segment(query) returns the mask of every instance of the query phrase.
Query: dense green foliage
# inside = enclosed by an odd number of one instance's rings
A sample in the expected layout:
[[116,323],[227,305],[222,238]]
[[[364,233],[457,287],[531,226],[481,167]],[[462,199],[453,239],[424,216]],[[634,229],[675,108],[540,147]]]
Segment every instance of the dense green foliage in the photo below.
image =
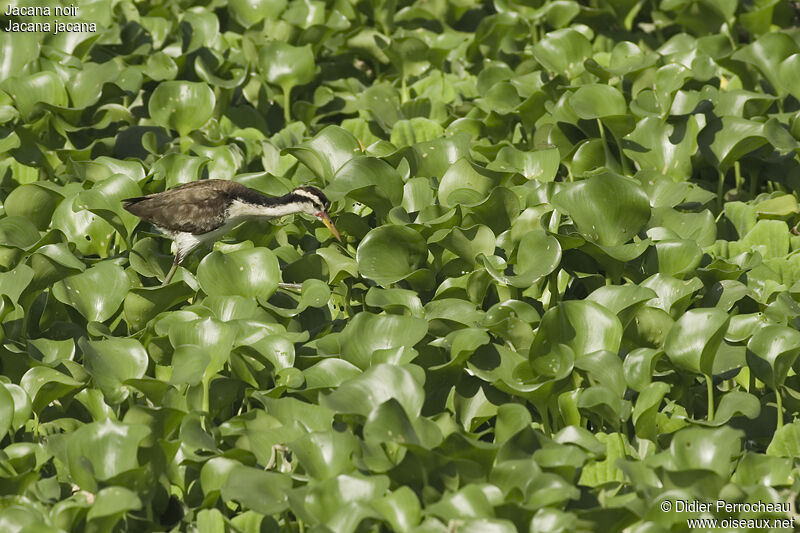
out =
[[[0,368],[0,528],[4,531],[461,531],[684,531],[693,512],[663,511],[664,501],[786,502],[800,490],[800,239],[795,228],[800,210],[793,191],[800,183],[800,35],[792,3],[774,0],[457,1],[233,0],[225,2],[81,1],[78,19],[98,23],[97,33],[0,33]],[[159,286],[171,262],[169,243],[122,209],[120,200],[206,177],[232,179],[274,196],[310,182],[325,189],[344,243],[336,243],[324,226],[303,217],[242,225],[210,253],[194,253],[169,286]],[[783,513],[711,512],[721,518],[783,517]],[[299,293],[276,288],[279,280],[304,284]]]

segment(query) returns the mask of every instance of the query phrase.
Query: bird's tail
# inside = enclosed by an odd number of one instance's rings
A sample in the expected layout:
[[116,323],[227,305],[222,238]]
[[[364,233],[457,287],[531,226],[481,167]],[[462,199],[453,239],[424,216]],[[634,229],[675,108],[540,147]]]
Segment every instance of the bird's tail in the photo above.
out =
[[122,200],[123,208],[132,213],[135,211],[131,208],[140,202],[146,199],[148,197],[143,196],[141,197],[135,197]]

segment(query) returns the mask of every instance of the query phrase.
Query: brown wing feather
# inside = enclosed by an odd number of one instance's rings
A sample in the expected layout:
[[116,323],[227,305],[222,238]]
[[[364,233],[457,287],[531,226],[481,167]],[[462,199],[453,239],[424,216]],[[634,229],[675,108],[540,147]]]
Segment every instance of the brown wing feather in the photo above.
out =
[[199,180],[162,192],[142,197],[126,199],[122,202],[125,209],[142,219],[167,230],[202,234],[214,230],[223,224],[225,211],[235,196],[242,194],[246,187],[236,182],[224,180]]

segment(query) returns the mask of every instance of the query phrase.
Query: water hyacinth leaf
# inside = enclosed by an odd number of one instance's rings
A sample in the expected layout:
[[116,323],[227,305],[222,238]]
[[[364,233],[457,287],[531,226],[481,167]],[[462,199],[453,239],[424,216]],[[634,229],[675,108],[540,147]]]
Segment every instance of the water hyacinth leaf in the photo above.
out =
[[178,346],[172,353],[171,364],[172,371],[169,382],[178,385],[196,385],[201,383],[202,379],[211,360],[211,358],[207,351],[201,347],[196,345],[183,344]]
[[800,333],[795,329],[779,325],[769,325],[756,331],[747,343],[747,356],[749,368],[758,379],[768,384],[774,390],[783,384],[789,371],[795,363],[800,352]]
[[657,207],[652,210],[652,215],[648,225],[652,228],[663,227],[675,232],[680,238],[695,241],[699,247],[709,246],[715,242],[717,232],[714,217],[710,210],[704,210],[698,213],[684,213],[668,207]]
[[263,514],[268,515],[279,513],[285,510],[287,506],[287,494],[291,488],[292,484],[291,478],[287,475],[274,472],[268,472],[261,469],[241,465],[232,469],[228,476],[225,484],[221,489],[222,500],[229,501],[234,500],[248,508]]
[[269,298],[275,291],[280,280],[280,271],[278,261],[274,253],[270,249],[258,247],[259,248],[240,249],[227,254],[215,251],[205,256],[198,267],[197,277],[203,291],[210,296],[221,295],[257,296],[263,298]]
[[614,246],[626,243],[647,223],[651,215],[648,198],[638,183],[622,176],[608,172],[571,184],[555,194],[552,200],[553,205],[571,216],[581,234],[603,246]]
[[715,412],[713,423],[708,425],[720,426],[728,423],[733,417],[744,416],[750,419],[754,419],[758,417],[761,411],[761,405],[757,397],[744,391],[730,391],[723,395]]
[[6,78],[0,85],[0,89],[13,96],[17,108],[24,118],[30,119],[42,108],[39,104],[48,104],[53,106],[64,107],[68,105],[69,98],[63,82],[55,72],[49,71],[43,71],[28,75]]
[[481,171],[466,159],[460,159],[451,166],[442,177],[438,190],[438,197],[442,206],[450,207],[459,203],[475,203],[483,199],[496,184],[494,180],[486,171]]
[[353,317],[342,332],[339,342],[341,346],[343,358],[360,368],[365,369],[370,366],[374,352],[380,350],[397,348],[401,346],[411,348],[423,338],[428,328],[427,322],[423,319],[409,316],[393,315],[377,315],[369,313],[360,313]]
[[310,45],[298,47],[287,43],[273,40],[267,42],[261,46],[258,55],[258,67],[267,82],[281,87],[284,99],[284,116],[288,124],[290,116],[290,111],[289,107],[291,90],[296,86],[306,84],[312,81],[316,73],[316,66],[313,53]]
[[635,129],[624,138],[623,145],[624,155],[637,163],[641,169],[653,170],[678,180],[684,180],[692,174],[691,156],[697,151],[698,145],[697,136],[700,128],[696,120],[692,116],[687,120],[684,127],[679,128],[658,117],[643,117],[636,125]]
[[569,103],[577,115],[582,119],[590,120],[595,119],[601,119],[607,117],[623,115],[627,112],[627,105],[624,97],[621,92],[612,86],[601,84],[587,84],[579,87],[569,98]]
[[663,382],[654,382],[644,387],[636,401],[632,416],[636,434],[638,437],[648,439],[653,441],[657,438],[656,415],[658,413],[660,405],[665,395],[669,392],[670,388],[668,384]]
[[132,288],[125,296],[123,307],[125,319],[132,331],[137,331],[143,329],[151,319],[155,318],[158,314],[189,298],[194,292],[189,286],[183,283],[170,283],[170,285],[154,287],[142,287]]
[[297,147],[289,147],[283,150],[281,154],[290,154],[304,164],[325,183],[329,183],[342,166],[362,152],[358,141],[349,131],[337,126],[328,126],[311,139]]
[[481,517],[485,518],[493,515],[493,508],[485,493],[476,485],[469,485],[455,493],[446,494],[437,502],[426,507],[429,512],[447,521],[455,519],[462,519],[465,517]]
[[20,264],[13,269],[7,272],[0,273],[0,295],[7,296],[13,305],[17,303],[21,295],[28,287],[34,277],[34,270],[24,264]]
[[[371,287],[367,292],[365,299],[365,303],[369,306],[378,307],[390,313],[396,314],[408,314],[421,317],[423,314],[423,308],[418,295],[414,292],[409,290],[396,288],[387,289],[383,289],[376,287]],[[397,311],[404,311],[401,313],[397,313]]]
[[221,369],[227,360],[233,345],[236,333],[235,325],[210,318],[196,318],[192,320],[181,321],[177,320],[169,326],[168,335],[171,345],[176,348],[186,345],[196,345],[209,352],[210,362],[206,368],[205,378],[209,379]]
[[[411,146],[420,143],[428,143],[438,138],[444,133],[444,129],[436,121],[423,117],[414,117],[410,119],[402,119],[397,121],[392,128],[390,139],[391,143],[396,146],[401,147]],[[424,151],[422,156],[425,157]]]
[[357,450],[358,443],[352,434],[343,432],[309,432],[289,444],[290,451],[295,454],[308,475],[319,480],[329,479],[343,473],[352,472],[355,468],[350,456]]
[[532,52],[537,61],[550,71],[565,76],[570,79],[574,78],[584,71],[584,60],[591,56],[591,43],[583,34],[571,28],[566,28],[550,32],[542,39],[534,45]]
[[95,383],[103,393],[106,401],[117,404],[128,398],[129,391],[124,385],[125,380],[143,378],[149,362],[148,354],[136,339],[112,338],[106,340],[92,341],[81,339],[78,344],[83,354],[84,363],[87,371],[92,377]]
[[409,227],[390,225],[384,225],[370,231],[359,244],[356,256],[359,271],[366,277],[372,279],[381,285],[385,286],[407,278],[418,269],[423,266],[427,257],[427,249],[424,238],[417,232]]
[[670,331],[664,345],[664,350],[671,361],[676,365],[687,370],[711,376],[715,358],[727,328],[730,318],[727,313],[717,308],[691,309],[681,316]]
[[42,408],[54,400],[60,398],[81,387],[83,383],[54,369],[43,366],[36,366],[29,369],[23,376],[20,381],[20,385],[31,400],[34,412],[39,412]]
[[378,475],[367,476],[355,474],[351,475],[343,474],[334,478],[319,483],[308,491],[304,498],[305,510],[309,512],[313,520],[322,523],[335,530],[350,531],[354,530],[360,522],[368,518],[379,518],[379,514],[368,505],[388,492],[389,482],[388,476]]
[[8,389],[4,385],[0,389],[0,436],[4,437],[12,427],[15,416],[15,401]]
[[419,416],[424,398],[424,393],[421,385],[410,371],[403,367],[386,364],[379,364],[369,368],[363,373],[345,382],[332,392],[322,397],[321,404],[329,409],[342,413],[351,413],[369,416],[370,412],[386,401],[393,398],[401,405],[411,419]]
[[54,297],[61,302],[74,308],[88,321],[104,322],[113,316],[123,302],[130,287],[130,281],[121,267],[110,261],[103,261],[88,269],[83,272],[68,277],[54,285],[52,290]]
[[794,83],[784,84],[780,67],[781,63],[791,55],[797,53],[799,47],[789,36],[781,33],[768,32],[761,36],[753,42],[739,49],[732,55],[732,59],[745,62],[754,66],[768,79],[774,90],[784,94]]
[[495,160],[490,163],[486,168],[501,171],[515,170],[528,179],[534,179],[541,182],[550,182],[554,180],[559,166],[560,158],[558,150],[554,148],[525,152],[510,146],[505,146],[500,149]]
[[364,440],[369,443],[394,443],[402,445],[420,446],[427,449],[434,448],[442,442],[442,434],[438,427],[426,418],[417,418],[412,423],[404,409],[396,399],[391,398],[373,410],[364,425]]
[[0,220],[0,242],[4,246],[8,246],[25,249],[33,245],[39,240],[40,236],[39,232],[34,224],[29,220],[22,216],[9,216]]
[[183,45],[185,53],[191,53],[202,47],[211,47],[219,33],[219,21],[215,14],[207,12],[199,8],[190,8],[182,15],[182,21],[184,33]]
[[67,464],[70,474],[75,483],[84,490],[97,491],[98,483],[138,467],[138,450],[142,441],[151,434],[147,426],[136,424],[125,424],[108,419],[87,424],[73,431],[67,436],[66,451]]
[[758,215],[763,215],[779,217],[783,217],[799,212],[800,208],[795,197],[790,194],[784,194],[779,196],[762,201],[753,206]]
[[649,271],[658,272],[680,278],[692,273],[700,263],[703,253],[701,249],[694,241],[673,239],[675,240],[663,240],[656,243],[654,247],[650,249],[646,262]]
[[778,87],[789,92],[793,96],[796,98],[800,98],[800,91],[797,87],[792,78],[792,72],[797,72],[796,68],[800,68],[800,53],[793,53],[793,54],[785,58],[780,64],[777,71],[776,79],[779,83]]
[[401,486],[396,490],[373,503],[374,506],[389,523],[394,530],[401,532],[409,531],[420,523],[422,514],[421,505],[416,495],[412,489],[407,486]]
[[175,130],[183,137],[205,125],[211,117],[215,106],[215,94],[204,82],[167,81],[159,84],[153,92],[148,103],[148,110],[153,121],[158,125],[166,128]]
[[92,189],[79,194],[76,203],[78,207],[95,213],[106,221],[126,239],[139,222],[138,218],[124,209],[122,205],[122,199],[141,196],[142,192],[138,184],[131,178],[124,174],[116,174],[96,184]]
[[52,215],[56,207],[63,197],[51,189],[41,187],[34,183],[29,184],[23,184],[11,191],[4,203],[5,212],[10,217],[22,217],[30,221],[39,230],[44,230],[50,223]]
[[12,35],[12,32],[3,32],[0,36],[0,57],[4,58],[0,65],[0,79],[4,80],[23,72],[24,67],[34,61],[39,56],[41,35],[33,32],[28,33],[24,32]]
[[516,287],[530,287],[534,282],[551,273],[557,268],[561,260],[562,254],[561,246],[557,239],[540,229],[536,229],[525,234],[520,241],[517,251],[517,257],[514,266],[515,275],[506,275],[493,265],[491,261],[484,255],[479,257],[484,267],[491,276],[498,282]]
[[439,244],[455,254],[469,263],[474,264],[476,259],[480,254],[489,255],[493,254],[495,249],[495,237],[492,231],[487,226],[477,225],[470,228],[455,227],[449,230],[440,230],[430,237],[428,242]]
[[797,456],[800,451],[800,421],[794,421],[777,429],[766,451],[767,456],[784,457],[792,458]]
[[105,518],[104,524],[114,524],[114,519],[119,520],[126,512],[137,510],[142,507],[142,501],[136,493],[124,487],[114,486],[101,489],[97,494],[94,502],[86,516],[88,521]]
[[530,351],[531,361],[546,356],[561,345],[565,345],[577,356],[604,350],[616,353],[619,348],[622,336],[622,326],[618,318],[606,308],[593,301],[566,301],[549,310],[544,314]]
[[720,172],[724,173],[733,166],[735,162],[747,154],[768,143],[764,130],[764,124],[743,118],[729,116],[715,119],[709,122],[698,136],[698,144],[712,166],[718,167]]
[[286,7],[288,1],[284,0],[232,0],[227,6],[236,21],[246,29],[260,22],[265,18],[276,19]]
[[[607,285],[597,289],[590,294],[586,299],[598,303],[622,318],[624,312],[657,296],[652,290],[636,285],[621,285],[617,286]],[[624,324],[628,320],[623,320]]]
[[345,196],[362,203],[372,209],[380,219],[384,219],[391,208],[401,203],[403,196],[403,185],[402,180],[398,172],[388,164],[379,159],[370,157],[360,157],[344,163],[336,174],[326,190],[331,200],[335,201]]
[[672,463],[671,468],[675,470],[706,470],[711,471],[726,479],[732,472],[734,459],[740,455],[742,431],[727,427],[713,429],[695,428],[683,429],[675,434],[670,445],[669,452]]

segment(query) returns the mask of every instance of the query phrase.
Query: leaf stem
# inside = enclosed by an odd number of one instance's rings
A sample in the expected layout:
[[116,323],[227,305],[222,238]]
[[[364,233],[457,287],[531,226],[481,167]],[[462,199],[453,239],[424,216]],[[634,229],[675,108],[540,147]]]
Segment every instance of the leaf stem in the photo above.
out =
[[611,168],[610,163],[613,159],[613,155],[610,150],[604,127],[601,120],[598,118],[596,119],[599,130],[602,143],[603,144],[604,154],[606,162],[605,166]]
[[717,199],[717,204],[718,212],[722,212],[723,204],[724,189],[725,173],[721,169],[718,169]]
[[709,421],[713,420],[715,416],[714,403],[714,390],[712,376],[708,375],[705,375],[707,392],[708,399],[707,416],[707,420]]
[[783,410],[782,397],[780,393],[780,387],[776,387],[775,391],[776,397],[777,421],[777,429],[780,429],[784,424]]
[[738,160],[734,163],[735,177],[735,185],[737,193],[741,192],[741,187],[743,183],[743,178],[741,172],[740,163]]
[[283,98],[284,118],[287,126],[291,121],[291,114],[290,110],[291,96],[290,98],[292,87],[290,86],[282,87],[283,91]]

